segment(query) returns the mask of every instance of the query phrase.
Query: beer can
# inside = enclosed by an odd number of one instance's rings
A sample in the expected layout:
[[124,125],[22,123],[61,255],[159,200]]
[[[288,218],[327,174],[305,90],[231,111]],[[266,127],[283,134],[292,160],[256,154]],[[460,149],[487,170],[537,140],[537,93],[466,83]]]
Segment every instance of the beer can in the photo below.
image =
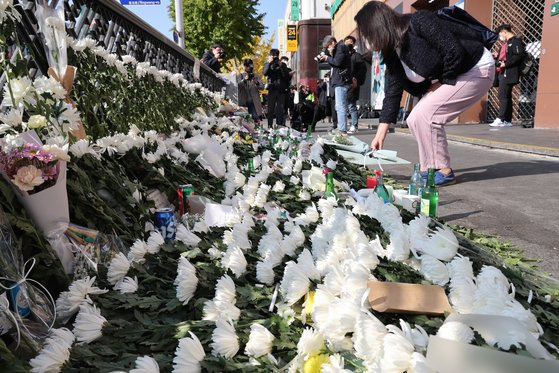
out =
[[177,226],[175,215],[173,209],[169,208],[164,208],[156,210],[154,217],[154,223],[155,227],[161,234],[166,241],[170,241],[175,239]]
[[20,284],[17,284],[9,290],[9,298],[11,307],[13,311],[18,313],[22,317],[28,316],[31,311],[30,306],[28,302],[28,298],[25,291]]
[[181,217],[189,211],[188,196],[192,195],[194,191],[193,185],[189,184],[179,185],[177,192],[178,194],[178,200],[180,217]]

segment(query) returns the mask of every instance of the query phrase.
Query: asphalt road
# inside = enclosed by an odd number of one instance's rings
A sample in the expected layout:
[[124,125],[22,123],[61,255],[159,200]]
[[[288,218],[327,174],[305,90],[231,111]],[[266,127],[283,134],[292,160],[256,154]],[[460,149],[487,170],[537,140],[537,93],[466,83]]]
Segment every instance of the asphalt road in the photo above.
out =
[[[453,168],[457,177],[457,184],[440,189],[440,199],[439,216],[450,224],[457,224],[473,228],[477,231],[498,236],[525,250],[525,256],[541,260],[538,266],[559,280],[559,158],[555,158],[494,149],[454,142],[450,142],[449,147]],[[398,151],[398,156],[414,163],[418,161],[417,143],[412,135],[400,133],[389,133],[384,148]],[[406,184],[413,170],[413,165],[385,167],[385,171],[394,178]],[[356,135],[363,141],[370,142],[374,135],[371,130],[363,129]],[[319,130],[325,131],[328,125],[322,124]]]

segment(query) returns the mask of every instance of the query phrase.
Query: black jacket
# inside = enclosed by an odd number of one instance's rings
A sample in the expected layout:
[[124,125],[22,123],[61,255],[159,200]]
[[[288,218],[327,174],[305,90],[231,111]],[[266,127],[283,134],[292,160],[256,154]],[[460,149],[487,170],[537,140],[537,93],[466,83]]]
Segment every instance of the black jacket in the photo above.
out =
[[520,80],[520,72],[525,55],[525,45],[520,37],[515,36],[507,41],[506,54],[505,68],[504,72],[504,82],[507,84],[518,84]]
[[[390,56],[384,56],[383,61],[387,66],[385,78],[385,97],[380,117],[381,123],[394,123],[397,118],[402,96],[404,90],[415,96],[422,96],[429,88],[432,80],[439,80],[442,84],[455,85],[458,76],[465,73],[478,63],[484,52],[484,46],[478,33],[468,27],[454,22],[442,20],[434,13],[427,11],[418,11],[411,16],[409,29],[404,35],[399,57],[395,50]],[[411,70],[427,79],[421,83],[414,83],[408,80],[401,62],[402,60]]]
[[333,69],[331,77],[331,87],[335,87],[344,86],[351,84],[351,58],[348,47],[342,42],[339,42],[334,50],[333,55],[328,57],[327,61]]
[[215,57],[212,51],[208,50],[204,52],[201,62],[208,66],[209,67],[217,73],[219,73],[221,68],[221,64],[220,63]]
[[264,66],[263,73],[267,77],[268,85],[268,90],[278,90],[285,93],[289,87],[288,83],[290,80],[289,71],[286,65],[278,61],[277,63],[275,62],[270,63],[266,62]]
[[351,54],[351,65],[352,77],[357,80],[357,87],[355,88],[352,87],[348,92],[348,101],[355,101],[359,100],[361,87],[365,82],[367,74],[367,67],[363,56],[359,53],[354,50]]

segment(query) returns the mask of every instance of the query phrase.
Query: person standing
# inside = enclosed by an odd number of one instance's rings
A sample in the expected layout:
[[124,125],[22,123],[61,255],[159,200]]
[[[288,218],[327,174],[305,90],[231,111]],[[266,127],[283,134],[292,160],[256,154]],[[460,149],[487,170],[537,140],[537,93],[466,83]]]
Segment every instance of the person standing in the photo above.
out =
[[513,106],[512,93],[513,89],[520,81],[522,63],[526,53],[524,44],[521,38],[515,35],[512,31],[512,27],[507,24],[503,24],[497,30],[500,39],[504,44],[504,59],[501,51],[498,62],[499,104],[499,115],[490,126],[495,127],[512,127]]
[[289,109],[293,107],[290,102],[291,98],[291,92],[290,88],[291,86],[292,78],[294,74],[293,70],[289,67],[289,58],[286,56],[281,56],[280,60],[286,67],[288,72],[287,83],[286,81],[287,86],[286,91],[284,107],[284,116],[287,117],[288,115]]
[[220,73],[221,68],[221,64],[224,60],[226,55],[224,49],[220,43],[214,43],[211,50],[207,50],[203,55],[201,62],[208,66],[217,73]]
[[288,86],[287,83],[289,76],[289,72],[286,65],[279,60],[279,49],[271,49],[269,57],[264,66],[263,73],[267,78],[268,98],[268,125],[270,129],[273,125],[273,121],[275,116],[277,125],[284,125],[284,111],[285,97]]
[[411,112],[407,120],[408,125],[418,144],[422,176],[427,177],[427,169],[432,168],[437,170],[435,174],[435,184],[439,186],[455,183],[456,179],[451,167],[445,125],[485,96],[493,83],[495,71],[495,63],[490,51],[485,48],[480,34],[467,26],[455,22],[443,20],[435,14],[428,11],[418,11],[412,14],[399,14],[383,2],[371,1],[358,12],[355,18],[359,32],[369,50],[381,52],[386,66],[385,98],[376,135],[370,145],[373,150],[382,149],[391,123],[396,122],[404,89],[414,96],[423,96]]
[[258,75],[254,74],[254,67],[252,59],[245,59],[243,62],[244,72],[238,75],[238,79],[239,95],[238,93],[239,106],[247,108],[252,117],[255,122],[259,122],[262,115],[262,104],[261,106],[259,91],[263,85]]
[[324,54],[321,58],[322,61],[327,61],[332,68],[331,81],[331,87],[333,88],[335,97],[335,107],[338,121],[337,132],[347,134],[347,94],[351,86],[352,79],[351,74],[351,59],[348,48],[343,42],[337,43],[337,40],[331,36],[325,36],[323,47],[328,49],[329,54]]
[[361,86],[365,83],[367,72],[367,68],[363,56],[357,51],[355,46],[356,42],[356,38],[350,35],[345,38],[344,42],[348,48],[351,58],[351,64],[352,80],[351,87],[348,93],[348,109],[351,119],[351,126],[348,133],[352,134],[358,132],[358,124],[359,116],[357,107],[357,103],[359,99]]

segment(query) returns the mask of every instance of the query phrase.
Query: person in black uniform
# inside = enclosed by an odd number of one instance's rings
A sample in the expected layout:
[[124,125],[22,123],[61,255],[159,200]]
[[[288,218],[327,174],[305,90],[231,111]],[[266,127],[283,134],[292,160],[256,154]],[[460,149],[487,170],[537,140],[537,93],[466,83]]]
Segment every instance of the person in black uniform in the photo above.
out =
[[514,86],[520,82],[520,73],[525,55],[525,46],[521,38],[515,35],[512,31],[512,27],[507,24],[503,24],[497,30],[500,40],[506,44],[506,56],[504,60],[500,59],[497,63],[499,70],[498,80],[499,84],[499,117],[489,126],[496,127],[512,127],[512,122],[513,107],[512,94]]
[[289,72],[286,65],[280,61],[278,49],[271,49],[269,58],[268,59],[264,66],[263,73],[267,78],[268,98],[268,125],[271,129],[273,125],[274,116],[276,119],[276,125],[284,125],[284,111],[285,97],[288,85]]

